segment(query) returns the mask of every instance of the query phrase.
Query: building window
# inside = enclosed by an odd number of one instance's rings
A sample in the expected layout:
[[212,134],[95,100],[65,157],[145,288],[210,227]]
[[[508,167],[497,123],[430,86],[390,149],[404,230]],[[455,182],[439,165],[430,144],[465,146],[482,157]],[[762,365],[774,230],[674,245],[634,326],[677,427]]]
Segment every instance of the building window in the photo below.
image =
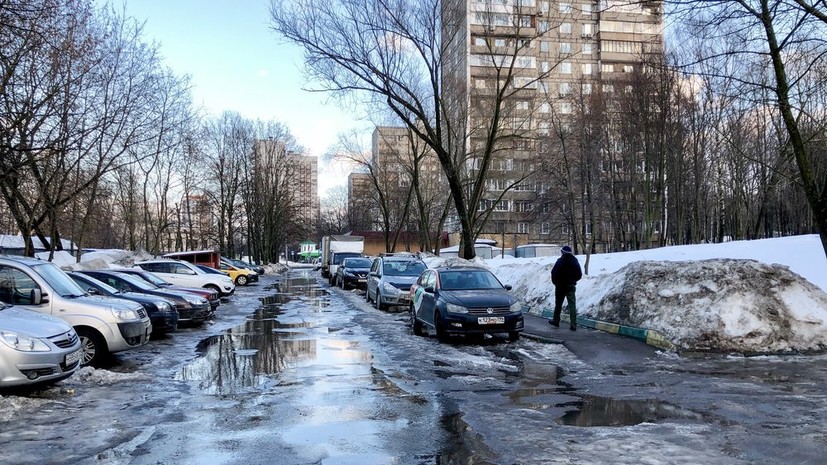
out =
[[559,12],[565,14],[570,14],[572,11],[572,4],[570,3],[559,3]]
[[563,97],[568,96],[571,92],[571,83],[565,82],[563,82],[558,84],[558,95],[559,97]]
[[585,4],[581,4],[581,11],[584,16],[591,16],[592,10],[592,6],[591,4],[587,4],[583,3]]
[[545,61],[540,63],[541,65],[541,72],[543,73],[547,73],[550,71],[550,67],[549,62],[545,62]]
[[593,34],[594,29],[593,27],[594,25],[590,23],[586,23],[582,25],[581,36],[586,37],[591,37]]
[[529,224],[525,222],[521,222],[517,223],[517,232],[521,234],[528,234],[529,232]]
[[549,41],[541,40],[540,43],[540,51],[544,53],[548,53],[550,49],[550,45]]
[[486,86],[486,81],[483,79],[475,79],[475,87],[479,89],[485,88]]
[[500,211],[504,212],[511,211],[510,205],[510,201],[506,200],[502,200],[496,204],[494,208],[494,211]]
[[494,45],[497,47],[505,47],[506,45],[506,39],[502,38],[496,38],[494,41]]
[[602,91],[605,93],[610,93],[614,91],[614,89],[613,85],[609,84],[604,84],[602,87]]
[[588,63],[584,64],[583,63],[581,67],[582,69],[582,74],[587,75],[593,74],[592,73],[592,64]]
[[633,73],[634,71],[634,66],[632,65],[624,65],[623,68],[623,72],[626,73]]
[[544,222],[542,223],[541,224],[541,229],[540,233],[543,234],[549,234],[550,232],[550,227],[549,222]]
[[571,114],[572,112],[572,107],[571,103],[567,102],[563,102],[560,107],[562,115],[563,114]]
[[545,136],[549,135],[550,123],[547,121],[540,121],[538,124],[538,133]]
[[561,62],[561,73],[564,74],[571,74],[572,72],[572,68],[571,63],[567,62],[563,62],[562,64]]
[[537,28],[539,33],[545,33],[549,31],[549,22],[545,20],[542,20],[537,22]]
[[540,105],[539,110],[542,113],[549,113],[550,111],[550,105],[548,102],[544,102]]
[[560,44],[560,53],[563,54],[570,54],[571,52],[572,46],[571,48],[571,43],[565,42],[564,42]]
[[601,67],[601,72],[604,73],[614,73],[614,65],[612,64],[602,64]]
[[585,55],[591,55],[592,53],[592,44],[588,43],[587,44],[583,44],[582,49],[582,53]]
[[571,34],[572,32],[572,23],[569,23],[565,22],[560,25],[559,32],[562,34]]
[[487,42],[485,38],[483,37],[476,37],[475,40],[475,45],[480,46],[486,46],[487,44]]
[[529,108],[529,102],[524,100],[523,100],[516,102],[516,109],[521,110],[528,110]]
[[592,84],[590,83],[583,83],[582,86],[582,93],[585,95],[590,95],[592,92]]

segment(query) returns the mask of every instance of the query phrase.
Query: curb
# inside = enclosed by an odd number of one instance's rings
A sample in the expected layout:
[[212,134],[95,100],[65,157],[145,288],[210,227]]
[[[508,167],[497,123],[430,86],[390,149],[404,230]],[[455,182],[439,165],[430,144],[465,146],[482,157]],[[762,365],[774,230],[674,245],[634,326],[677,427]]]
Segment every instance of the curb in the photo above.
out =
[[538,342],[544,343],[555,344],[562,344],[566,341],[538,335],[532,333],[528,333],[524,331],[521,333],[521,337],[534,340]]
[[[586,327],[639,340],[649,345],[666,351],[677,352],[677,347],[657,331],[648,329],[622,325],[603,321],[577,315],[577,320],[578,326]],[[553,315],[553,309],[544,309],[538,313],[532,310],[530,313],[540,317],[550,319]],[[561,321],[569,322],[567,313],[564,311],[561,315]]]

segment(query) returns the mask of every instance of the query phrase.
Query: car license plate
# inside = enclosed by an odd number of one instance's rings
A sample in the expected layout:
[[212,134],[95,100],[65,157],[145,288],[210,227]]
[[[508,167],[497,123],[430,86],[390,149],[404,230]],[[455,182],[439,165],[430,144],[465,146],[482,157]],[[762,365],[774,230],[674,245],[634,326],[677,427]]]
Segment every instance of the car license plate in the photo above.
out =
[[360,283],[366,283],[366,278],[359,278],[358,281]]
[[478,324],[482,325],[491,324],[504,324],[505,322],[505,318],[503,317],[478,317]]
[[74,352],[67,355],[66,354],[65,360],[65,364],[67,365],[71,365],[80,360],[82,354],[82,350],[79,350]]

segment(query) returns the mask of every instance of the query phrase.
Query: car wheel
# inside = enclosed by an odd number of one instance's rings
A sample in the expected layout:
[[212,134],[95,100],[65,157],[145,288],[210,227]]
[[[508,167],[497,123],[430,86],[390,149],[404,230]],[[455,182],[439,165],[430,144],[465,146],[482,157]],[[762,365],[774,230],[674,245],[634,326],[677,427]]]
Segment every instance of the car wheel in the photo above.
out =
[[449,337],[447,332],[445,329],[445,325],[439,312],[436,312],[434,316],[434,320],[437,339],[441,342],[447,342]]
[[103,361],[109,357],[108,347],[102,336],[96,330],[84,328],[80,328],[76,331],[80,339],[82,352],[81,363],[82,367],[87,365],[95,367],[101,365]]
[[388,306],[382,303],[381,293],[377,290],[374,301],[375,303],[375,308],[376,308],[380,310],[385,310],[389,307]]
[[222,295],[221,289],[218,286],[210,284],[211,285],[206,285],[203,287],[214,291],[215,291],[219,297]]
[[518,341],[520,337],[520,333],[516,331],[514,331],[508,333],[508,340],[512,342]]
[[369,289],[366,288],[365,293],[365,300],[368,304],[369,303],[371,302]]
[[240,286],[244,286],[247,285],[248,281],[246,276],[242,275],[239,275],[236,279],[236,284]]
[[412,330],[413,334],[417,336],[421,336],[424,334],[422,324],[416,317],[415,313],[415,309],[412,304],[410,307],[410,312],[412,324]]

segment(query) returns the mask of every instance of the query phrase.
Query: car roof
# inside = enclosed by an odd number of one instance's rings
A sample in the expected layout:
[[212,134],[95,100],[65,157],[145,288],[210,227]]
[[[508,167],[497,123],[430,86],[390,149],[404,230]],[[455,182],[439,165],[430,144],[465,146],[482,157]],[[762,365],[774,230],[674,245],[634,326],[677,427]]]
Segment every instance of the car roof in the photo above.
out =
[[438,272],[449,271],[491,271],[486,268],[481,266],[478,266],[463,264],[461,265],[445,265],[434,268],[434,270]]
[[47,262],[47,261],[34,258],[30,257],[11,255],[0,255],[0,259],[3,259],[21,264],[32,265],[41,264]]

